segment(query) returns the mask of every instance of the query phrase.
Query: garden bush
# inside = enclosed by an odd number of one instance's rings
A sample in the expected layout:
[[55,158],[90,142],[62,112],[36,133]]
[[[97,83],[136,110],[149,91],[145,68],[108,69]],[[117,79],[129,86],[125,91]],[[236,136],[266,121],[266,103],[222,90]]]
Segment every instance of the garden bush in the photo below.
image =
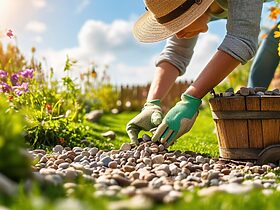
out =
[[16,181],[29,177],[31,173],[31,160],[27,154],[25,149],[23,127],[24,123],[23,115],[22,115],[11,107],[10,106],[7,101],[7,99],[0,95],[0,157],[0,172],[10,178]]

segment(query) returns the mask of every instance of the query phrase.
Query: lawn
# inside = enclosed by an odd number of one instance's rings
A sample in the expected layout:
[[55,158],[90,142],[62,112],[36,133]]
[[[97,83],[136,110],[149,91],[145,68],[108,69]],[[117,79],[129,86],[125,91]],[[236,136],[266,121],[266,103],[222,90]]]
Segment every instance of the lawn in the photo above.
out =
[[[218,157],[218,141],[214,130],[214,124],[209,107],[207,107],[201,110],[195,123],[190,132],[178,139],[173,146],[169,148],[169,150],[192,151],[198,153],[206,154],[212,157]],[[139,113],[137,112],[124,112],[117,115],[110,114],[106,114],[101,120],[99,124],[91,124],[90,126],[95,130],[99,132],[105,132],[108,130],[112,130],[116,132],[117,136],[116,140],[112,141],[113,147],[115,149],[119,148],[121,144],[125,142],[129,142],[129,139],[126,133],[125,129],[126,123],[136,115]],[[150,135],[152,134],[148,132],[140,132],[139,137],[146,133]]]

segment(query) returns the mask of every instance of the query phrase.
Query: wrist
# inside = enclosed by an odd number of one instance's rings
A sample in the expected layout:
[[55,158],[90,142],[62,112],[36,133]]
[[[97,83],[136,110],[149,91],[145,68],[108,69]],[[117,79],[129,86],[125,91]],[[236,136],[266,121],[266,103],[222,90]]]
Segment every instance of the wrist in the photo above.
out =
[[161,103],[160,99],[152,99],[154,100],[150,100],[146,101],[145,105],[148,104],[153,104],[159,106],[160,106],[160,101]]
[[202,101],[200,100],[202,99],[197,98],[194,96],[190,95],[186,93],[183,93],[181,96],[181,100],[185,102],[191,103],[193,106],[199,107]]

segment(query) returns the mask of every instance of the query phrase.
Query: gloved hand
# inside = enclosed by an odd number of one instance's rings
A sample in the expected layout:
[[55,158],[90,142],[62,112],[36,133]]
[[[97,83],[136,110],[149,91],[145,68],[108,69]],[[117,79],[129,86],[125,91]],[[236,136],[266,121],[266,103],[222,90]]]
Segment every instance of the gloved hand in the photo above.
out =
[[131,143],[133,143],[137,145],[139,144],[138,139],[138,135],[141,130],[143,130],[148,131],[157,126],[161,123],[163,118],[162,111],[160,105],[160,100],[153,100],[146,102],[142,110],[138,115],[128,122],[127,127],[126,125],[126,130],[131,141]]
[[201,99],[196,98],[185,93],[181,95],[181,101],[179,102],[171,109],[169,111],[164,118],[162,122],[157,129],[154,134],[152,138],[152,142],[160,141],[165,147],[166,148],[173,144],[175,140],[179,138],[181,136],[189,131],[194,123],[196,118],[198,114],[198,109],[201,103]]

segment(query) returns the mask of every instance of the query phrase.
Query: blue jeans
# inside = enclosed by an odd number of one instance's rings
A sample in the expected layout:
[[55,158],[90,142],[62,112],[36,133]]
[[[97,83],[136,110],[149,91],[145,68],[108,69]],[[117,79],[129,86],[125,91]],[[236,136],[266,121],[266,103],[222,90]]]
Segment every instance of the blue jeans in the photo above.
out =
[[268,35],[268,36],[261,44],[254,59],[253,63],[251,67],[249,76],[248,81],[248,87],[268,87],[273,77],[280,60],[280,56],[278,54],[278,45],[280,38],[274,38],[274,32],[278,30],[277,26],[280,25],[280,22],[278,22],[276,27],[272,29]]

